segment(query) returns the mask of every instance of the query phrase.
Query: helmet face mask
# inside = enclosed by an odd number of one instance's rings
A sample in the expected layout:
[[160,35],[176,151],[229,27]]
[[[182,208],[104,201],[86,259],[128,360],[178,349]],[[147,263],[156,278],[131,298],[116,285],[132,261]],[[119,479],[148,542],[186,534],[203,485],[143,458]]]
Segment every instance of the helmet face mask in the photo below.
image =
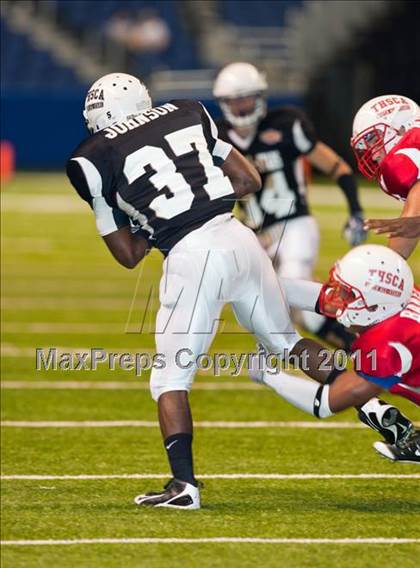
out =
[[357,160],[358,167],[362,174],[369,179],[378,178],[380,173],[380,163],[408,130],[420,124],[419,106],[412,100],[399,95],[383,95],[368,101],[359,109],[354,118],[353,125],[353,134],[350,142]]
[[381,163],[389,151],[395,144],[400,136],[399,132],[388,125],[379,123],[367,128],[356,136],[351,139],[351,146],[356,158],[358,167],[360,171],[366,178],[371,179],[378,178]]
[[266,103],[261,93],[257,93],[236,97],[228,98],[226,97],[219,99],[219,103],[224,116],[229,123],[239,128],[244,128],[251,127],[258,123],[259,120],[265,116],[266,112]]
[[333,291],[328,295],[328,305],[335,307],[335,316],[337,320],[346,327],[350,327],[354,325],[364,325],[357,321],[359,316],[359,312],[365,311],[370,312],[375,312],[379,308],[377,304],[369,306],[364,296],[362,291],[356,288],[342,279],[339,273],[339,263],[337,263],[331,271],[328,284]]

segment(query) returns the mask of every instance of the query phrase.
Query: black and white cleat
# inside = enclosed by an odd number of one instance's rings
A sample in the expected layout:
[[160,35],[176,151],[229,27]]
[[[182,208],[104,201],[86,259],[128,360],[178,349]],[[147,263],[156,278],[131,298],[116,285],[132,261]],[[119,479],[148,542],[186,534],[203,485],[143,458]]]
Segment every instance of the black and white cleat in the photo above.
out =
[[395,462],[410,463],[415,463],[420,464],[420,431],[418,430],[412,433],[406,441],[398,446],[389,444],[383,441],[374,443],[375,450],[383,457]]
[[169,481],[161,492],[153,492],[136,496],[134,500],[135,504],[139,506],[158,507],[163,507],[175,509],[179,509],[192,510],[200,508],[200,497],[199,488],[191,484],[174,478]]

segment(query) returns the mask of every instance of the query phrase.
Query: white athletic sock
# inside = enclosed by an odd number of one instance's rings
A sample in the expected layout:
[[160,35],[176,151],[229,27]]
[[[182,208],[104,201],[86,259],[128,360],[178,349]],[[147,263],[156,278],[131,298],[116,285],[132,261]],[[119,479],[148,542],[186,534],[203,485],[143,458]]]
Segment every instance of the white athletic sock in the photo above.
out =
[[315,308],[322,286],[320,283],[307,280],[281,277],[279,278],[281,286],[282,286],[286,294],[287,301],[291,307],[303,310],[314,312]]
[[271,388],[278,394],[294,406],[310,414],[315,416],[315,409],[317,409],[320,418],[331,416],[333,414],[330,409],[328,400],[329,386],[325,385],[322,391],[321,399],[317,402],[316,398],[321,385],[309,379],[292,376],[283,371],[272,374],[266,371],[264,374],[264,383]]

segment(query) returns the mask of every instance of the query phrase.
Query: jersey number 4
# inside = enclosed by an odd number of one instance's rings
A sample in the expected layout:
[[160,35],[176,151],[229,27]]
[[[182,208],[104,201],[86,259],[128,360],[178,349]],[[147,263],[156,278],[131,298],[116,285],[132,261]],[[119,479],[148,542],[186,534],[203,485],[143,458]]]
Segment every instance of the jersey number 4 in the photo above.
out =
[[[167,187],[173,195],[169,197],[163,192],[152,200],[149,206],[155,212],[157,217],[164,219],[170,219],[190,209],[194,196],[191,186],[177,169],[174,163],[161,147],[147,145],[135,151],[126,157],[123,170],[125,177],[130,185],[146,173],[145,166],[150,166],[156,173],[150,177],[150,181],[158,192]],[[222,170],[214,165],[212,156],[208,149],[206,139],[201,125],[194,125],[166,135],[165,139],[176,156],[181,156],[196,150],[199,163],[203,168],[208,181],[203,187],[211,200],[217,199],[233,192],[229,184],[224,183],[224,176]]]

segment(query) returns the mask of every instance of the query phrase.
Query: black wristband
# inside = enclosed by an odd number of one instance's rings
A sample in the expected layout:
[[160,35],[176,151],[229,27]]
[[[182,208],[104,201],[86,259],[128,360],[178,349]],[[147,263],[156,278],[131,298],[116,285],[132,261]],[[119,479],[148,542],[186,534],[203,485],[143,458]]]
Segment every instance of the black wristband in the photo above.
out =
[[333,383],[342,373],[346,372],[346,369],[341,370],[335,369],[333,369],[325,382],[326,385],[329,385]]
[[362,208],[359,202],[358,197],[358,191],[355,176],[350,173],[348,174],[344,174],[337,178],[337,183],[343,192],[345,196],[348,203],[349,208],[352,215],[362,212]]

